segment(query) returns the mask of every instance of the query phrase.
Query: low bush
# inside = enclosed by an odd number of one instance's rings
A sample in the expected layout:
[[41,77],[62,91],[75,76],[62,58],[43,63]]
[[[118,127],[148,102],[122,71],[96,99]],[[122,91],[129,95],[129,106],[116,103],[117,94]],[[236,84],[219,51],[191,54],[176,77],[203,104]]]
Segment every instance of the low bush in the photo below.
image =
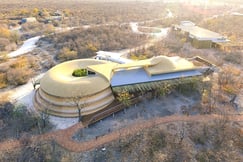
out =
[[71,49],[67,47],[63,47],[60,51],[60,52],[57,57],[59,60],[63,61],[75,59],[78,57],[77,52],[78,51],[72,50]]
[[29,58],[25,57],[19,57],[8,66],[3,66],[5,67],[1,69],[0,74],[0,88],[4,88],[9,86],[12,85],[16,86],[21,85],[27,83],[29,79],[33,76],[34,70],[38,70],[38,63],[30,57]]
[[227,54],[224,58],[224,60],[235,64],[241,64],[242,62],[243,57],[242,57],[241,53],[229,53],[231,54]]
[[239,70],[235,69],[235,68],[230,66],[230,67],[223,68],[222,71],[219,72],[218,79],[219,88],[225,92],[232,94],[238,94],[240,90],[242,87],[241,83],[241,79],[239,78],[240,72]]
[[0,50],[3,51],[5,50],[6,46],[10,44],[10,41],[6,38],[4,38],[0,37]]
[[154,130],[156,131],[149,132],[149,136],[148,141],[150,148],[150,153],[153,154],[153,153],[162,149],[166,147],[166,133],[160,130]]
[[27,83],[31,76],[33,72],[31,69],[25,68],[20,68],[16,69],[10,69],[7,73],[7,80],[9,84],[17,86],[18,85],[22,85],[26,83]]
[[25,57],[21,57],[17,58],[17,60],[9,66],[14,69],[17,68],[21,68],[29,66],[28,65],[28,59]]

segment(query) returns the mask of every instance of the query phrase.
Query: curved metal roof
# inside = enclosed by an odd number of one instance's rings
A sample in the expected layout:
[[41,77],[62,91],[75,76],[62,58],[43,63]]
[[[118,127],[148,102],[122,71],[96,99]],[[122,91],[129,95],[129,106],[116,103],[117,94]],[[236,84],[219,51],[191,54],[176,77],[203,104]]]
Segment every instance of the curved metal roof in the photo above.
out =
[[73,77],[72,74],[75,69],[85,68],[90,65],[101,64],[107,63],[108,62],[99,60],[91,59],[80,59],[78,60],[74,60],[62,63],[57,65],[48,71],[43,77],[40,81],[40,86],[45,92],[54,96],[60,97],[85,96],[91,95],[99,92],[105,89],[110,86],[110,84],[108,80],[101,75],[99,74],[82,77]]

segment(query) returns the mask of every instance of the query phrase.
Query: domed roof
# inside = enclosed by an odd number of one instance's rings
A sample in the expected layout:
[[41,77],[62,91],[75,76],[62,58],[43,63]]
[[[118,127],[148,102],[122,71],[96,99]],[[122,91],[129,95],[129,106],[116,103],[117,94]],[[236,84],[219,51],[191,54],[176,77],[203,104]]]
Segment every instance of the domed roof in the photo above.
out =
[[180,57],[172,57],[162,56],[158,56],[150,59],[151,64],[149,66],[145,67],[145,70],[151,75],[161,74],[166,73],[171,73],[180,71],[184,71],[191,70],[196,68],[192,62],[190,62],[187,60]]
[[158,64],[162,64],[169,69],[171,69],[175,68],[175,65],[171,58],[172,57],[162,56],[158,56],[156,57],[152,57],[150,61],[151,62],[151,66]]
[[92,59],[77,59],[79,60],[74,60],[62,63],[57,65],[49,70],[43,77],[40,81],[40,86],[42,90],[51,95],[59,97],[87,96],[97,93],[105,89],[110,86],[110,84],[108,80],[100,74],[90,75],[82,77],[76,77],[72,76],[73,71],[77,69],[87,68],[87,66],[107,63],[107,61],[104,61]]

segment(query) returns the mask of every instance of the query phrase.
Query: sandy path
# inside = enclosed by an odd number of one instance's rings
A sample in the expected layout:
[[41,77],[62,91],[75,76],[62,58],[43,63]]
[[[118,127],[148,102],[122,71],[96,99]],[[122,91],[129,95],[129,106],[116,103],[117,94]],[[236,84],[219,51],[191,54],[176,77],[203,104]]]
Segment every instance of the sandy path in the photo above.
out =
[[[222,118],[222,116],[213,114],[214,115],[198,115],[192,116],[176,115],[164,117],[156,118],[149,120],[139,122],[131,125],[125,128],[120,129],[107,134],[103,136],[98,137],[85,142],[77,142],[72,139],[73,134],[84,126],[80,123],[76,124],[73,126],[64,130],[60,130],[53,132],[40,135],[33,136],[31,139],[33,141],[48,140],[52,140],[56,141],[59,145],[70,151],[75,152],[79,152],[88,151],[98,147],[102,147],[105,144],[109,143],[122,137],[125,137],[136,133],[144,129],[150,128],[160,124],[164,124],[172,122],[182,122],[180,121],[189,122],[208,122],[217,119]],[[0,152],[9,151],[13,149],[21,147],[20,141],[18,140],[10,140],[0,143]],[[243,115],[228,115],[230,121],[243,122]]]
[[38,42],[38,40],[42,37],[44,36],[35,36],[37,37],[33,37],[29,39],[28,38],[25,42],[24,40],[24,43],[20,48],[15,51],[12,52],[8,54],[8,57],[13,58],[11,57],[16,57],[27,53],[33,50],[36,46],[36,42]]

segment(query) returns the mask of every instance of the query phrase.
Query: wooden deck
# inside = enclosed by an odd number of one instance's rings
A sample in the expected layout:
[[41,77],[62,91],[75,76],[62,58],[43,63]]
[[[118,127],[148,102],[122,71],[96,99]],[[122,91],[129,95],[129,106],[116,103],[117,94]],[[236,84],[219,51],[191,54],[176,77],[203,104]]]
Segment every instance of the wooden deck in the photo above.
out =
[[[88,115],[84,116],[83,115],[82,122],[85,127],[86,126],[87,126],[107,117],[126,108],[127,107],[118,101],[116,100],[114,101],[104,109],[101,110],[93,114]],[[131,103],[132,105],[139,102],[140,100],[138,95],[137,97],[135,97],[131,99]]]

